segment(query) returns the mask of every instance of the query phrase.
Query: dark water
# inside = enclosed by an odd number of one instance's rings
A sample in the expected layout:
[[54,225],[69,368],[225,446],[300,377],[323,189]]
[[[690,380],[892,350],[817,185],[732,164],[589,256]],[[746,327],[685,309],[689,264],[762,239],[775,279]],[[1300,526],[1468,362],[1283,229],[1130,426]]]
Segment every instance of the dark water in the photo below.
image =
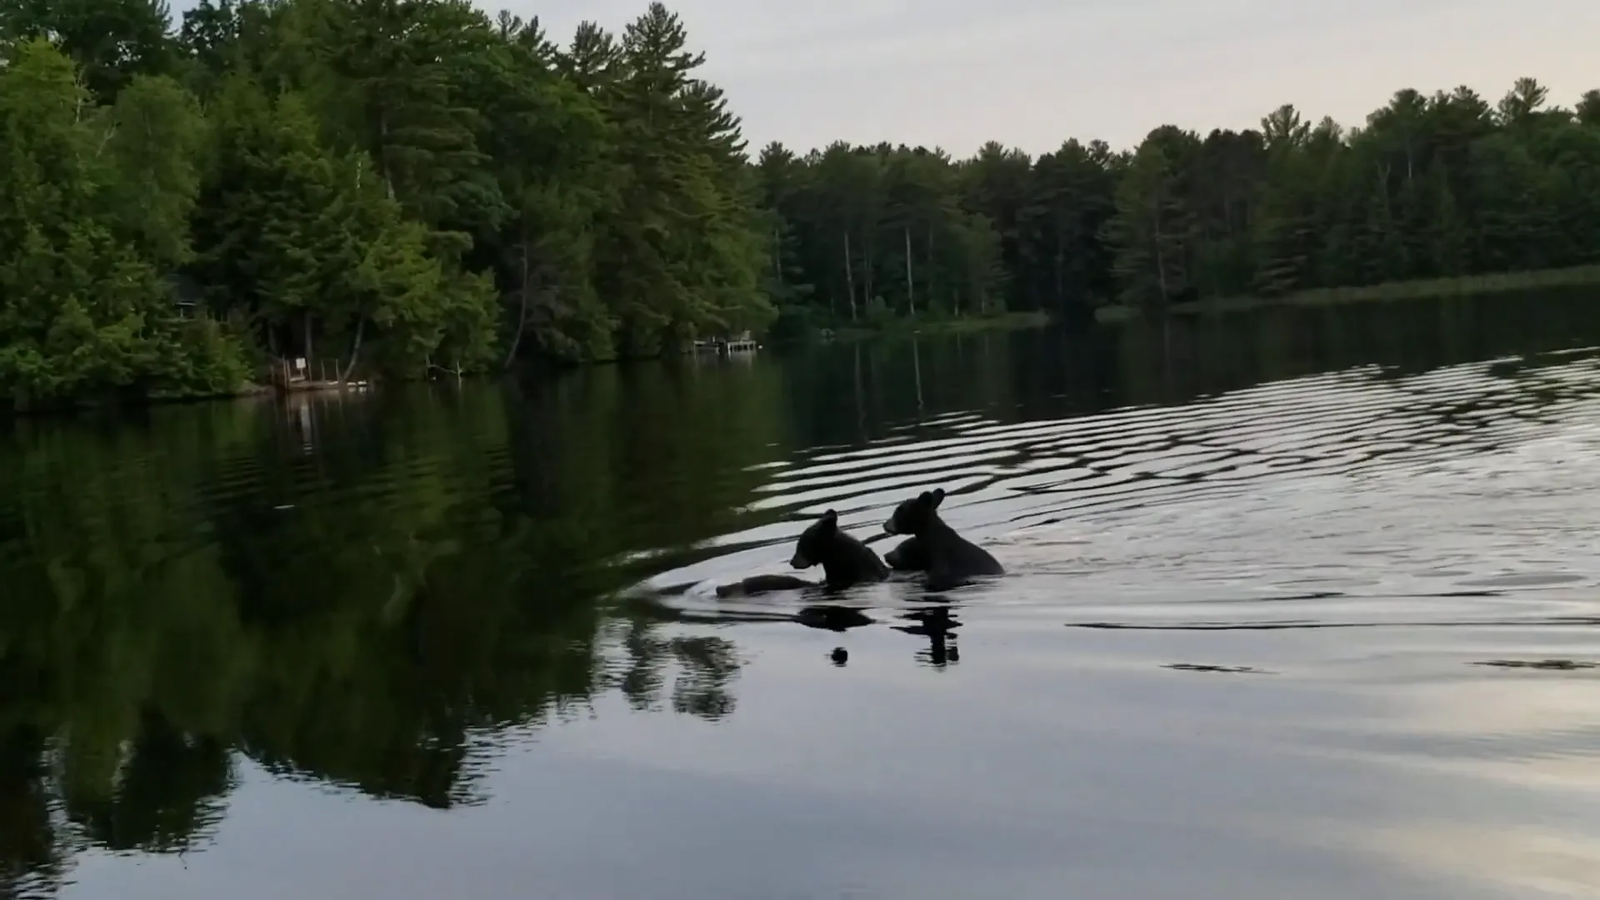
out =
[[[791,359],[588,371],[553,384],[400,390],[337,402],[220,404],[15,426],[0,447],[0,897],[137,898],[913,898],[1593,898],[1600,884],[1600,647],[1600,295],[1440,301],[1143,324],[1071,342],[1046,331],[824,348]],[[890,503],[935,484],[950,490],[946,518],[991,548],[1013,575],[934,599],[903,583],[865,589],[831,612],[781,598],[718,603],[707,581],[781,570],[801,521],[832,506],[860,536],[875,535]],[[690,589],[661,601],[619,593],[642,580]]]

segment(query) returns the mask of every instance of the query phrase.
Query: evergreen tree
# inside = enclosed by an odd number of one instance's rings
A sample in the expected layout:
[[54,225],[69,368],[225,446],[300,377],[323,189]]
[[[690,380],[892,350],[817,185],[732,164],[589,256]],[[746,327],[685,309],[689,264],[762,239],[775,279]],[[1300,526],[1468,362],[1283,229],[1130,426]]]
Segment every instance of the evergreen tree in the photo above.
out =
[[[68,403],[98,395],[224,391],[303,355],[345,378],[480,372],[535,358],[567,363],[666,354],[696,338],[777,327],[790,329],[1035,310],[1074,320],[1104,304],[1161,305],[1253,293],[1269,294],[1600,263],[1600,92],[1590,91],[1565,110],[1532,78],[1519,79],[1496,104],[1463,87],[1431,94],[1400,89],[1354,130],[1282,105],[1251,130],[1199,134],[1163,125],[1126,151],[1075,139],[1036,159],[992,141],[963,161],[935,148],[837,143],[801,154],[775,144],[751,155],[722,90],[702,77],[703,60],[679,15],[656,2],[616,34],[587,21],[563,44],[509,12],[489,17],[465,0],[198,0],[174,30],[161,0],[25,0],[0,8],[0,329],[0,385],[21,405]],[[173,283],[197,287],[202,315],[180,316]]]

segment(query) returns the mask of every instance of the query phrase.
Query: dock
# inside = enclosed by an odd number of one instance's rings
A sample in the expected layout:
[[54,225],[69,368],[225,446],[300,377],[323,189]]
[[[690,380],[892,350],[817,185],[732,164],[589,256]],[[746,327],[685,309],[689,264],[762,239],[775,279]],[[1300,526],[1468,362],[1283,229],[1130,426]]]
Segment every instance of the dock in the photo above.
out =
[[290,394],[324,391],[349,390],[365,390],[371,385],[365,380],[340,381],[334,380],[313,380],[304,378],[276,385],[281,393]]
[[737,354],[748,354],[753,353],[760,349],[760,344],[751,337],[750,332],[746,331],[736,336],[694,341],[693,348],[694,353],[715,353],[719,355],[729,356]]
[[[328,364],[325,360],[316,368],[319,377],[312,377],[313,369],[303,357],[292,360],[282,358],[272,369],[272,384],[281,394],[295,394],[311,392],[357,390],[365,390],[370,386],[367,380],[342,380],[336,377],[329,378]],[[338,375],[338,367],[335,361],[332,374]]]

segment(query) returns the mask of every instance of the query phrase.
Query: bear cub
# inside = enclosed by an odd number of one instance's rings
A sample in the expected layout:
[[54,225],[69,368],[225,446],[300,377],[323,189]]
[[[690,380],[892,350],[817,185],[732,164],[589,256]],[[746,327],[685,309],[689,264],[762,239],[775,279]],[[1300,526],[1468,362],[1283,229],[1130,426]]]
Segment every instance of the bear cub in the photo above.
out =
[[839,590],[861,583],[885,581],[889,576],[890,570],[872,549],[862,542],[839,528],[836,511],[829,509],[800,535],[790,564],[796,569],[805,569],[820,564],[824,571],[824,586],[831,590]]
[[1005,573],[1002,565],[986,551],[962,537],[938,515],[937,509],[945,497],[944,489],[939,488],[900,503],[883,526],[885,532],[892,535],[908,535],[920,542],[918,548],[926,564],[930,588],[938,589],[959,584],[974,576],[997,576]]
[[928,567],[927,556],[919,539],[913,536],[905,539],[882,557],[892,570],[906,572],[926,571]]
[[737,582],[716,586],[716,596],[723,598],[820,587],[832,591],[842,590],[856,584],[883,581],[889,577],[890,570],[871,548],[839,528],[836,511],[830,509],[804,530],[800,536],[790,562],[794,568],[805,569],[820,564],[824,571],[824,581],[820,585],[795,576],[771,574],[751,576]]

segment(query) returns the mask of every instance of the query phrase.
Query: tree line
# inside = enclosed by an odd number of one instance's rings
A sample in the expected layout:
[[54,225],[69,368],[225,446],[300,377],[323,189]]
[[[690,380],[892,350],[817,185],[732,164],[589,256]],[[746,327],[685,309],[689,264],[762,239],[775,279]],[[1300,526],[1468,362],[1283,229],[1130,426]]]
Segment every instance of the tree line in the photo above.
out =
[[690,51],[680,19],[657,3],[616,35],[587,23],[561,48],[534,23],[504,12],[492,19],[462,0],[202,0],[173,31],[164,4],[150,0],[24,0],[0,14],[0,354],[0,379],[23,407],[105,393],[227,391],[270,357],[337,358],[341,377],[360,369],[403,377],[494,368],[526,355],[578,360],[655,355],[700,333],[762,326],[772,315],[762,287],[764,229],[738,130],[719,89],[695,75],[704,58]]
[[1360,128],[1345,129],[1329,117],[1313,124],[1290,104],[1272,111],[1256,129],[1196,132],[1169,125],[1154,128],[1136,148],[1118,152],[1102,141],[1071,141],[1037,158],[992,142],[964,161],[936,149],[836,144],[802,157],[774,143],[755,162],[766,208],[772,210],[774,297],[784,311],[822,322],[933,311],[1042,310],[1070,319],[1109,303],[1145,307],[1216,297],[1263,295],[1600,263],[1600,90],[1590,90],[1570,109],[1548,105],[1548,90],[1524,77],[1494,106],[1466,86],[1430,95],[1401,89]]
[[1105,304],[1155,305],[1207,298],[1595,263],[1600,241],[1600,92],[1590,90],[1573,109],[1549,107],[1546,89],[1524,78],[1495,106],[1465,88],[1433,95],[1401,90],[1359,129],[1309,122],[1287,105],[1254,130],[1199,133],[1162,125],[1131,151],[1073,140],[1038,158],[991,143],[964,161],[937,149],[837,144],[801,156],[775,143],[751,155],[721,89],[702,78],[682,20],[658,2],[617,33],[586,22],[564,43],[507,11],[491,17],[463,0],[203,0],[174,26],[163,0],[19,0],[0,11],[0,377],[17,408],[112,396],[230,392],[280,358],[332,359],[337,375],[486,371],[531,358],[570,362],[653,356],[729,331],[879,323],[897,317],[1037,310],[1072,318]]

